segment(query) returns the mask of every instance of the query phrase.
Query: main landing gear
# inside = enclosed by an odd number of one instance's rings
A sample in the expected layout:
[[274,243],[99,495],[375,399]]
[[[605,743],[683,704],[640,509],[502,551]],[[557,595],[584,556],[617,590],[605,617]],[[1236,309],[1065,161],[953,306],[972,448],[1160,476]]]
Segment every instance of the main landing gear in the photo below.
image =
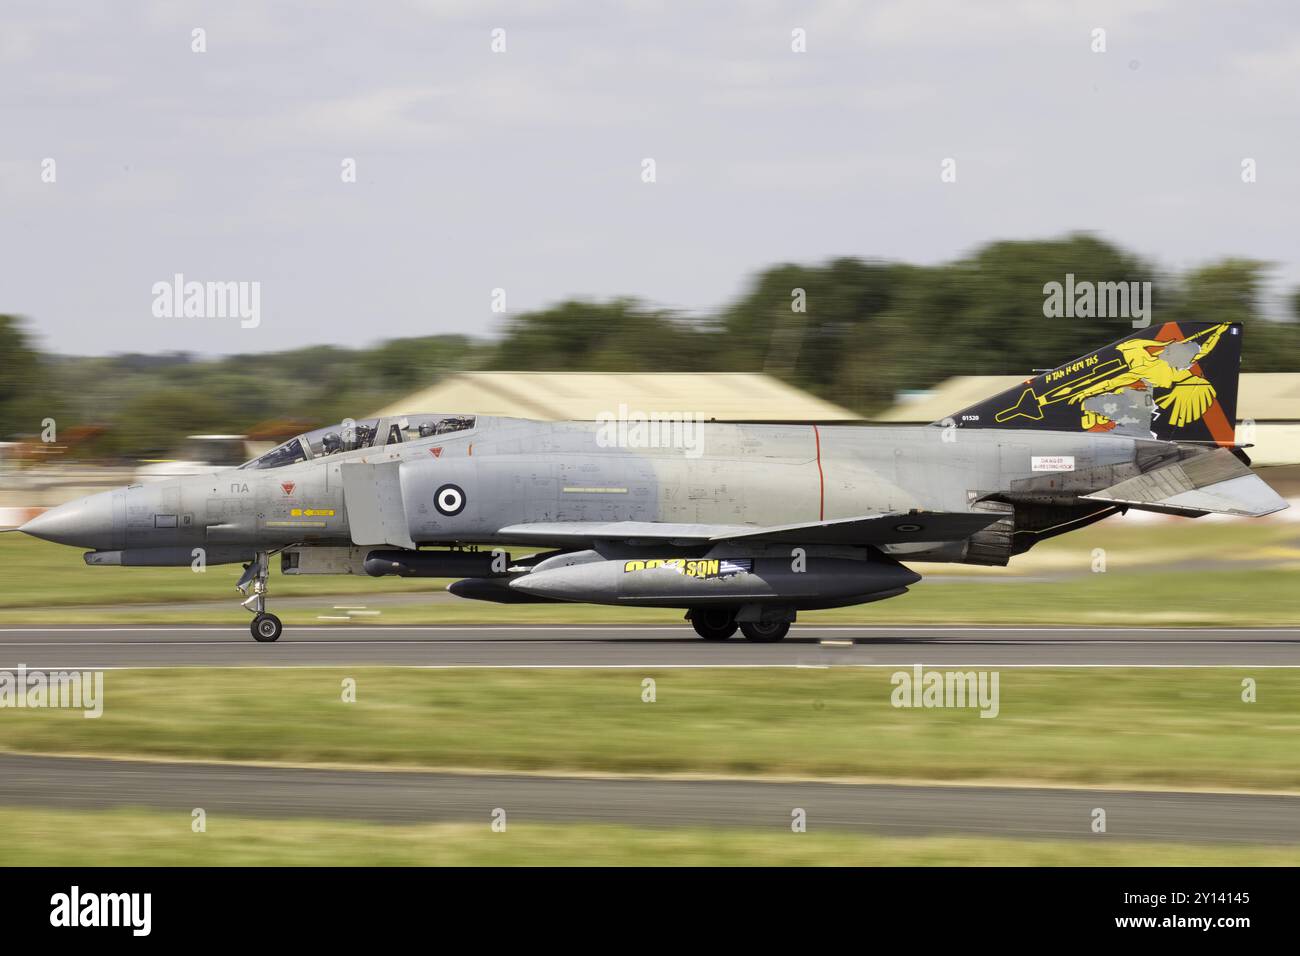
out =
[[734,635],[738,628],[733,611],[725,608],[699,608],[689,610],[688,615],[697,634],[707,641],[720,641],[728,639]]
[[746,639],[758,643],[771,643],[778,642],[786,637],[790,629],[790,623],[785,621],[774,621],[770,622],[744,622],[739,626]]
[[757,643],[772,643],[780,641],[786,637],[790,629],[790,622],[782,620],[752,621],[737,622],[735,608],[706,607],[689,609],[687,616],[698,635],[706,641],[716,642],[730,639],[739,629],[747,640]]
[[283,628],[280,619],[265,610],[265,606],[269,573],[269,552],[258,551],[253,562],[245,566],[244,572],[236,586],[246,597],[242,604],[255,614],[250,626],[251,635],[257,642],[274,642],[280,638]]

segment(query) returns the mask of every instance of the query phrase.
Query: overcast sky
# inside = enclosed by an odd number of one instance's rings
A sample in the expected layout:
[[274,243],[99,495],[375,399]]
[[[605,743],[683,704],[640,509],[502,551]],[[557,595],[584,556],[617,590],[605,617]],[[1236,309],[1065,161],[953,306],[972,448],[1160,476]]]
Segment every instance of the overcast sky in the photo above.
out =
[[[1175,270],[1230,253],[1276,262],[1274,294],[1300,284],[1300,9],[1293,3],[1134,1],[1115,3],[906,0],[894,2],[496,3],[479,0],[359,3],[3,0],[0,24],[0,311],[27,315],[45,348],[77,354],[181,350],[219,354],[448,332],[493,334],[492,289],[504,288],[509,312],[540,308],[564,298],[628,295],[695,314],[717,309],[767,264],[851,256],[943,262],[992,239],[1048,237],[1088,229]],[[156,317],[153,285],[179,272],[188,280],[260,282],[260,325],[244,329],[237,318]],[[1258,182],[1242,183],[1242,159],[1256,160]],[[956,159],[957,182],[941,182],[943,159]],[[794,29],[806,30],[806,53],[791,51]],[[344,159],[356,159],[356,183],[342,181]],[[642,182],[643,159],[654,159],[657,182]],[[494,28],[505,29],[505,53],[491,51]],[[1106,53],[1092,53],[1096,27],[1105,28]],[[194,29],[205,30],[206,53],[192,52]],[[55,182],[41,181],[52,158]]]

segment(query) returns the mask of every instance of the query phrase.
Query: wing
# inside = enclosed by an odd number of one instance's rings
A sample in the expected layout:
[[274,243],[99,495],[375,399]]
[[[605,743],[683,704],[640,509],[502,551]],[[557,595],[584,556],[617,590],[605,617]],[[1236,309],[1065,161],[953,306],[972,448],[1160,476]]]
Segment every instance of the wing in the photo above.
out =
[[879,545],[918,541],[962,540],[998,520],[1002,515],[984,512],[958,513],[930,512],[907,512],[873,515],[835,520],[768,526],[641,522],[550,522],[517,524],[500,529],[499,534],[514,540],[560,546],[583,545],[599,540],[613,540],[636,545],[659,544],[693,546],[729,542],[783,542],[813,545]]

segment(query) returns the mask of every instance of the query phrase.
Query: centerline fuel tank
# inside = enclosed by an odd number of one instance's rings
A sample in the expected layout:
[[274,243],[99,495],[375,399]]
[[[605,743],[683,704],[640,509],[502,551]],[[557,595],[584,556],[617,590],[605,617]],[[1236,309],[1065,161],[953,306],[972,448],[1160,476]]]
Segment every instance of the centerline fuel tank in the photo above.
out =
[[510,582],[510,588],[538,597],[597,604],[670,607],[725,606],[754,603],[774,603],[805,609],[860,603],[874,595],[901,593],[921,576],[892,561],[810,557],[801,561],[787,557],[752,557],[700,558],[669,557],[604,560],[533,572]]

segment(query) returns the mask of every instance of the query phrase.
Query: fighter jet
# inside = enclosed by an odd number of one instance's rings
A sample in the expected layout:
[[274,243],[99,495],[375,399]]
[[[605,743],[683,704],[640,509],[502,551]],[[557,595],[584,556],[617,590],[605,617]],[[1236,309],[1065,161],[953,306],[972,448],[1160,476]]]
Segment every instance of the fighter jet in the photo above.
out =
[[[238,467],[126,487],[55,507],[20,527],[28,535],[83,548],[88,565],[161,566],[244,564],[239,584],[256,641],[276,641],[283,626],[267,609],[269,570],[276,555],[283,574],[355,574],[458,578],[448,589],[460,597],[499,602],[571,602],[680,608],[702,639],[770,642],[784,639],[798,611],[861,604],[901,595],[921,576],[906,565],[936,561],[1001,566],[1038,542],[1132,509],[1187,516],[1217,513],[1259,517],[1287,506],[1252,470],[1234,431],[1241,325],[1168,322],[1077,358],[932,425],[911,427],[675,422],[664,440],[663,423],[549,422],[465,414],[413,414],[342,423],[303,434]],[[674,441],[673,426],[698,428],[688,442]]]

